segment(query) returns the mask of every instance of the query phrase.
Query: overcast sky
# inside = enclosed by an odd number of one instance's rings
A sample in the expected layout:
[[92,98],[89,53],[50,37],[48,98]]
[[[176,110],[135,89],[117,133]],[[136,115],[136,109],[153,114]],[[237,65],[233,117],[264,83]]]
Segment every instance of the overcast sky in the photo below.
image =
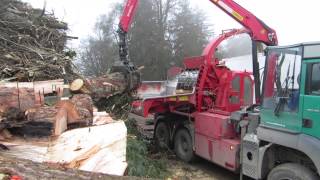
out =
[[[268,25],[277,31],[279,41],[280,45],[284,45],[309,41],[320,41],[320,24],[318,19],[319,15],[320,0],[305,0],[301,1],[291,0],[235,0],[241,5],[250,11],[262,20]],[[76,41],[72,44],[79,44],[80,40],[92,33],[92,30],[97,17],[102,14],[106,14],[110,9],[111,5],[120,0],[47,0],[47,10],[54,10],[55,14],[62,20],[68,22],[71,30],[70,35],[79,37],[81,39]],[[226,14],[225,14],[208,0],[190,0],[191,4],[195,7],[202,9],[213,25],[214,23],[214,29],[217,34],[219,33],[224,29],[238,28],[242,26],[238,24]],[[22,0],[30,3],[35,7],[42,8],[45,0]]]

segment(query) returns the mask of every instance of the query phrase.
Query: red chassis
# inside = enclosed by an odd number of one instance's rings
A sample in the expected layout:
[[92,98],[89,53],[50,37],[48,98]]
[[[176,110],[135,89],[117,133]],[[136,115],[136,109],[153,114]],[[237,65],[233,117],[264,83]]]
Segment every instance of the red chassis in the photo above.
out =
[[139,115],[146,117],[150,114],[161,114],[170,113],[179,115],[187,118],[192,119],[194,127],[193,147],[195,154],[235,172],[239,167],[238,160],[238,156],[240,145],[240,135],[236,132],[236,128],[229,121],[231,113],[245,106],[253,105],[253,89],[254,83],[251,72],[235,72],[220,64],[218,60],[215,56],[215,52],[220,43],[231,36],[248,32],[245,30],[233,30],[220,36],[207,46],[200,57],[185,58],[184,62],[185,68],[181,74],[188,72],[197,72],[196,82],[192,89],[181,91],[181,87],[173,86],[173,90],[170,91],[169,81],[165,82],[149,82],[143,83],[138,90],[138,94],[141,99],[133,103],[133,112]]

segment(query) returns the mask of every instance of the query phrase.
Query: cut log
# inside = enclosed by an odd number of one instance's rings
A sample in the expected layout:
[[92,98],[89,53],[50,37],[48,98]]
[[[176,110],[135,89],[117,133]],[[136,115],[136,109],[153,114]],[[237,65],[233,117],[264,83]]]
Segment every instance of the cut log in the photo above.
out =
[[89,94],[92,92],[87,88],[91,88],[87,86],[89,85],[82,79],[77,79],[73,81],[70,86],[70,90],[75,93],[82,93]]
[[[61,97],[63,93],[64,83],[65,82],[61,79],[57,79],[57,80],[46,81],[26,82],[16,82],[4,83],[0,83],[0,91],[1,93],[1,89],[10,89],[14,95],[14,97],[18,97],[18,94],[15,89],[19,89],[19,93],[21,101],[20,102],[23,110],[30,108],[27,101],[26,103],[25,100],[25,94],[28,98],[32,97],[33,98],[35,102],[34,101],[33,106],[34,104],[38,106],[44,105],[44,96],[46,95],[55,93],[57,96]],[[28,88],[28,92],[27,94],[23,91]],[[1,103],[1,97],[0,99],[0,105]]]
[[79,91],[80,91],[80,90],[84,85],[84,80],[80,79],[77,79],[73,81],[70,86],[70,90],[74,92]]
[[35,99],[34,90],[31,88],[18,88],[4,87],[0,87],[0,110],[3,111],[10,107],[14,107],[22,110],[23,111],[24,111],[35,106]]
[[55,124],[54,129],[54,136],[58,136],[62,134],[63,132],[67,130],[67,110],[65,109],[59,109],[55,117],[55,121],[54,124]]
[[66,110],[60,109],[60,110],[54,107],[41,107],[37,108],[31,109],[26,112],[27,116],[27,122],[21,127],[10,128],[9,130],[14,134],[25,136],[37,137],[52,136],[59,135],[67,129],[66,124],[67,126],[67,114]]
[[68,125],[72,124],[73,125],[76,127],[88,126],[92,120],[92,116],[90,112],[86,109],[81,107],[77,107],[74,103],[69,100],[62,100],[57,103],[56,108],[60,110],[65,110],[67,113],[67,121]]
[[[87,126],[92,124],[92,116],[91,112],[87,109],[86,108],[76,107],[79,113],[80,117],[80,126],[81,124]],[[74,123],[69,123],[72,124]]]
[[95,78],[86,79],[86,82],[90,88],[91,92],[91,95],[95,98],[99,99],[100,98],[105,98],[110,96],[114,94],[123,92],[125,90],[127,81],[126,80],[123,75],[124,74],[118,73],[111,73],[113,74],[108,74],[108,76],[99,77]]
[[79,107],[89,110],[89,111],[92,115],[93,111],[93,101],[91,97],[92,96],[90,96],[86,94],[77,94],[73,96],[71,100],[76,106],[77,107]]
[[28,141],[14,140],[9,142],[0,142],[11,150],[1,152],[0,156],[6,157],[26,159],[42,163],[47,163],[61,167],[66,167],[64,168],[72,167],[91,172],[97,172],[116,175],[124,175],[127,164],[126,161],[126,142],[127,132],[126,127],[123,121],[113,123],[99,126],[96,126],[71,130],[65,132],[56,138],[50,138],[45,141],[41,139],[32,139],[28,138]]
[[56,107],[59,109],[64,109],[68,112],[67,113],[68,124],[73,123],[77,123],[75,122],[81,121],[81,118],[79,113],[77,109],[73,103],[69,100],[63,100],[59,101],[56,105]]
[[23,88],[34,89],[36,93],[37,92],[41,92],[45,94],[49,94],[53,92],[54,91],[58,91],[58,89],[63,88],[64,82],[64,80],[62,79],[58,79],[56,80],[44,81],[26,82],[16,82],[0,83],[0,89],[1,87],[14,88],[18,88],[16,87]]
[[127,82],[123,74],[119,73],[112,73],[105,76],[98,77],[85,79],[85,80],[81,79],[77,79],[73,81],[70,87],[70,90],[75,93],[80,93],[89,94],[96,99],[105,98],[118,93],[122,93],[125,89],[127,84]]
[[78,111],[82,122],[83,122],[85,121],[89,123],[86,125],[90,125],[92,124],[93,112],[93,101],[91,97],[89,95],[85,94],[77,94],[72,97],[71,101],[76,107],[77,111]]
[[54,179],[67,180],[99,180],[104,179],[135,180],[142,179],[140,178],[130,177],[118,176],[114,176],[100,173],[96,173],[78,170],[72,169],[68,169],[61,167],[52,165],[50,166],[47,164],[38,163],[28,160],[15,158],[11,158],[4,156],[0,155],[0,173],[8,174],[12,176],[15,175],[20,176],[24,179],[29,180],[37,179],[48,180]]
[[[126,127],[123,121],[113,123],[100,126],[76,129],[68,131],[62,134],[49,148],[48,156],[51,163],[57,163],[67,167],[76,167],[82,170],[99,172],[117,175],[123,175],[126,168],[126,138],[127,132]],[[62,148],[65,153],[60,153]],[[119,165],[118,167],[114,167],[115,164]]]

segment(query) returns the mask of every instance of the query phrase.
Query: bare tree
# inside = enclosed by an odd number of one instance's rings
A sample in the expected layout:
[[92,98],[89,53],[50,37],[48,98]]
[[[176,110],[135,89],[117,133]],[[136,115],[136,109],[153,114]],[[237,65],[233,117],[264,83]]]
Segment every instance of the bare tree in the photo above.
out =
[[[207,42],[208,36],[212,35],[208,31],[208,26],[203,23],[207,20],[199,10],[191,8],[188,1],[178,0],[141,0],[129,34],[129,48],[131,60],[138,66],[145,66],[142,75],[143,80],[156,80],[165,79],[167,69],[173,64],[181,64],[183,56],[199,55]],[[96,26],[96,36],[90,37],[84,45],[81,56],[84,72],[90,75],[97,75],[105,73],[117,58],[117,48],[113,28],[117,21],[117,17],[121,11],[121,4],[117,4],[112,12],[108,16],[104,16],[99,19]]]

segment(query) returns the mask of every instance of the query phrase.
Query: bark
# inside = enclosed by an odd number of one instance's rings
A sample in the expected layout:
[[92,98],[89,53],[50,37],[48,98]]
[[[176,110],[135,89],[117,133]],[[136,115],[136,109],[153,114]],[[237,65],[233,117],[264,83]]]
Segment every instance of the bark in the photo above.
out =
[[4,113],[8,108],[12,107],[17,108],[23,111],[24,111],[27,109],[35,106],[35,99],[34,90],[31,88],[20,88],[4,87],[0,87],[0,112]]
[[82,122],[88,123],[86,125],[92,124],[93,112],[93,101],[91,97],[89,95],[85,94],[77,94],[72,97],[71,102],[75,104],[76,108],[79,113],[81,120],[82,118]]
[[105,98],[113,95],[116,94],[124,92],[124,91],[126,87],[127,81],[123,74],[119,73],[111,73],[106,76],[98,77],[94,78],[86,79],[86,83],[88,86],[90,90],[91,94],[91,96],[97,99],[101,98]]
[[85,94],[77,94],[73,96],[71,100],[75,105],[77,107],[83,108],[88,110],[92,115],[93,111],[93,101],[91,97],[89,95]]
[[46,164],[37,163],[27,160],[23,160],[14,158],[10,158],[0,155],[0,173],[12,175],[17,175],[23,177],[24,180],[35,180],[39,179],[44,180],[58,179],[63,180],[88,180],[109,179],[113,179],[126,180],[128,179],[137,180],[142,178],[128,177],[124,177],[114,176],[98,173],[94,173],[83,171],[72,169],[68,169],[52,165]]

